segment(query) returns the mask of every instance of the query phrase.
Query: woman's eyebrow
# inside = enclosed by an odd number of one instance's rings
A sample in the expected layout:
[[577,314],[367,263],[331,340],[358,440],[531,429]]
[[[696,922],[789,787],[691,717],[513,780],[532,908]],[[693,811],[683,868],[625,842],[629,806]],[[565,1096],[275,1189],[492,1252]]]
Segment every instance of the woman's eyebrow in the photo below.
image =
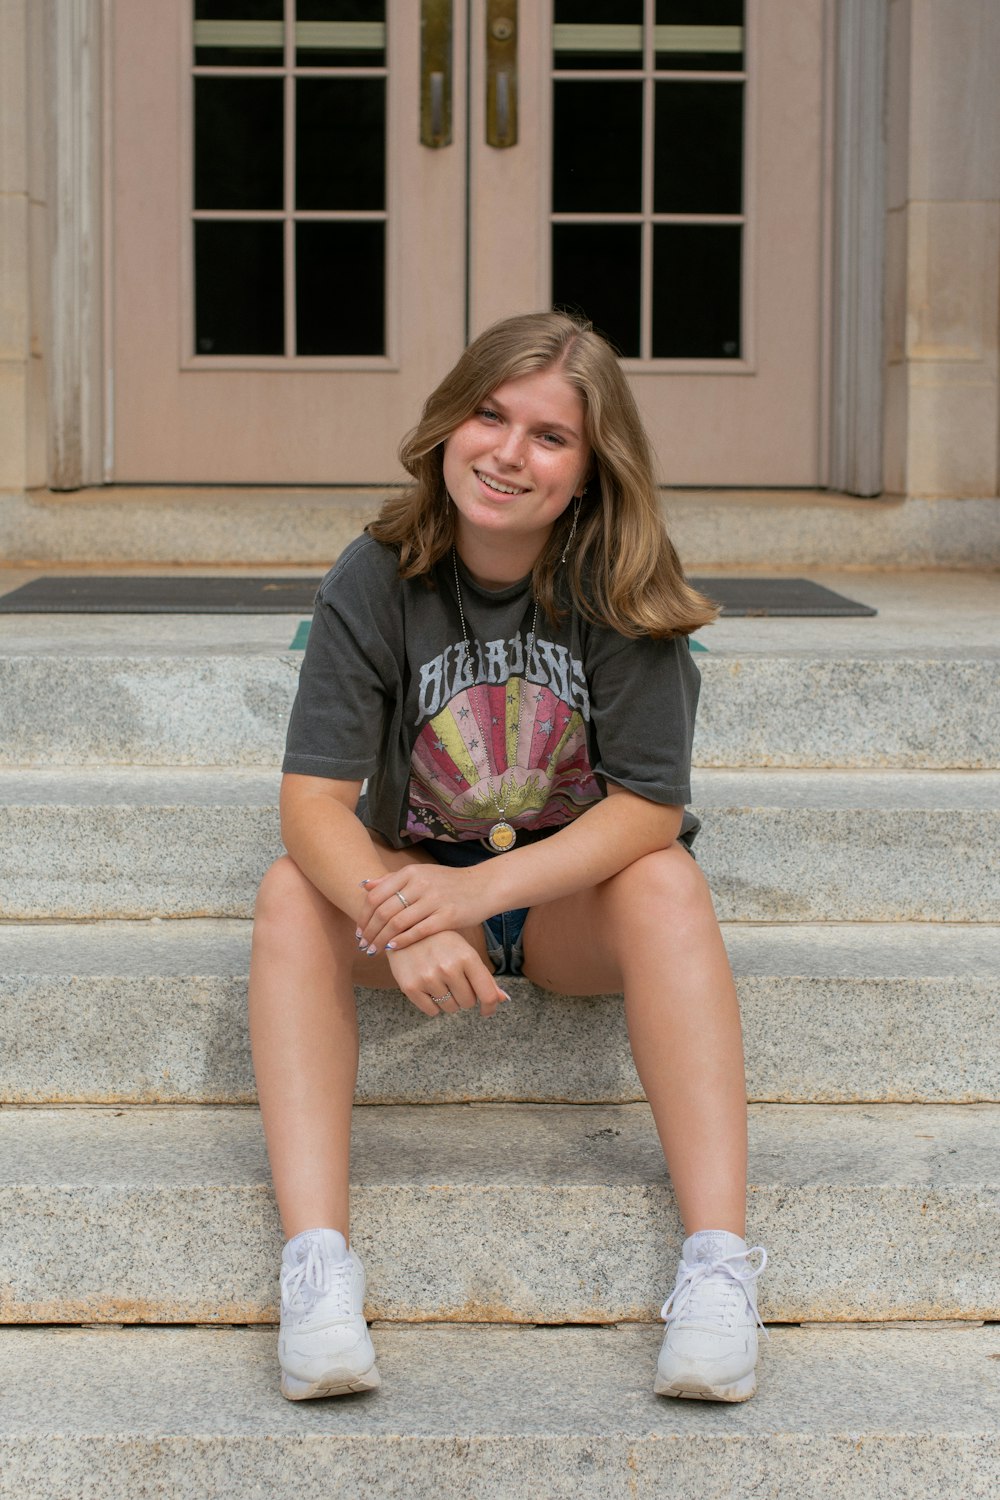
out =
[[[541,421],[533,424],[541,430],[559,432],[578,438],[582,435],[580,430],[557,421]],[[485,398],[484,403],[496,408],[501,415],[507,415],[508,411],[503,402],[491,394]]]

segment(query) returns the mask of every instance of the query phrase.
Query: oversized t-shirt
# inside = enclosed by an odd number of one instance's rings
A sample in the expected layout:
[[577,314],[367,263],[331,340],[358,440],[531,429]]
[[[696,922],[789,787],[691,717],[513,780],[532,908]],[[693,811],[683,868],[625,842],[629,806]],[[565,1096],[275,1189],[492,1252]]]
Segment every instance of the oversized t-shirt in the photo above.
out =
[[[349,545],[320,585],[287,737],[284,772],[368,782],[363,820],[395,847],[426,839],[481,840],[497,820],[497,799],[514,829],[555,830],[604,796],[608,780],[658,803],[681,806],[689,800],[691,747],[700,680],[686,639],[631,639],[585,620],[574,608],[554,627],[539,609],[535,640],[527,653],[535,612],[530,576],[500,591],[485,590],[458,564],[468,643],[463,633],[450,553],[436,565],[429,579],[400,580],[396,551],[364,535]],[[689,844],[700,825],[688,811],[679,837]]]

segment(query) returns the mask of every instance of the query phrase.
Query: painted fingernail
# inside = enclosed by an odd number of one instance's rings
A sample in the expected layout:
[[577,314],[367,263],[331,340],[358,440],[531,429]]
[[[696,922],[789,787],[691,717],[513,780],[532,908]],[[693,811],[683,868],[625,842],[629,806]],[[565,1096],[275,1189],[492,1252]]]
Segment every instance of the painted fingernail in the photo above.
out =
[[367,947],[365,951],[368,956],[372,956],[376,955],[377,951],[377,947],[374,945],[372,945]]
[[391,941],[386,944],[387,951],[396,951],[397,945]]
[[356,939],[360,939],[362,936],[362,930],[358,927],[355,932]]
[[511,997],[508,993],[502,990],[499,990],[499,995],[506,1001],[510,1001]]
[[367,878],[358,883],[361,889],[367,889],[369,883],[370,883],[368,878]]

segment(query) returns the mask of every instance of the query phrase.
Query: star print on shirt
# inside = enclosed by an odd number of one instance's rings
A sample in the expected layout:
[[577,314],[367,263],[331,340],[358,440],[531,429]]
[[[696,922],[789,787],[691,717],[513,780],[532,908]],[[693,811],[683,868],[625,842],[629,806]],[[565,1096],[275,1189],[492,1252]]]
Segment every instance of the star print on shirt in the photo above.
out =
[[458,710],[458,717],[463,720],[469,716],[470,711],[467,707],[463,707]]

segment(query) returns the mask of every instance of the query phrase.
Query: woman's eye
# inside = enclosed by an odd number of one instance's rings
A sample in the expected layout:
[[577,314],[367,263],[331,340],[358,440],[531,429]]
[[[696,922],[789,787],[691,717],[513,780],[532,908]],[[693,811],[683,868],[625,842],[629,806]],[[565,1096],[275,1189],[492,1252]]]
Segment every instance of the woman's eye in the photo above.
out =
[[499,420],[498,412],[488,407],[479,408],[476,414],[485,420],[490,421]]
[[564,441],[560,435],[553,433],[544,433],[542,436],[545,442],[557,445],[562,445]]

